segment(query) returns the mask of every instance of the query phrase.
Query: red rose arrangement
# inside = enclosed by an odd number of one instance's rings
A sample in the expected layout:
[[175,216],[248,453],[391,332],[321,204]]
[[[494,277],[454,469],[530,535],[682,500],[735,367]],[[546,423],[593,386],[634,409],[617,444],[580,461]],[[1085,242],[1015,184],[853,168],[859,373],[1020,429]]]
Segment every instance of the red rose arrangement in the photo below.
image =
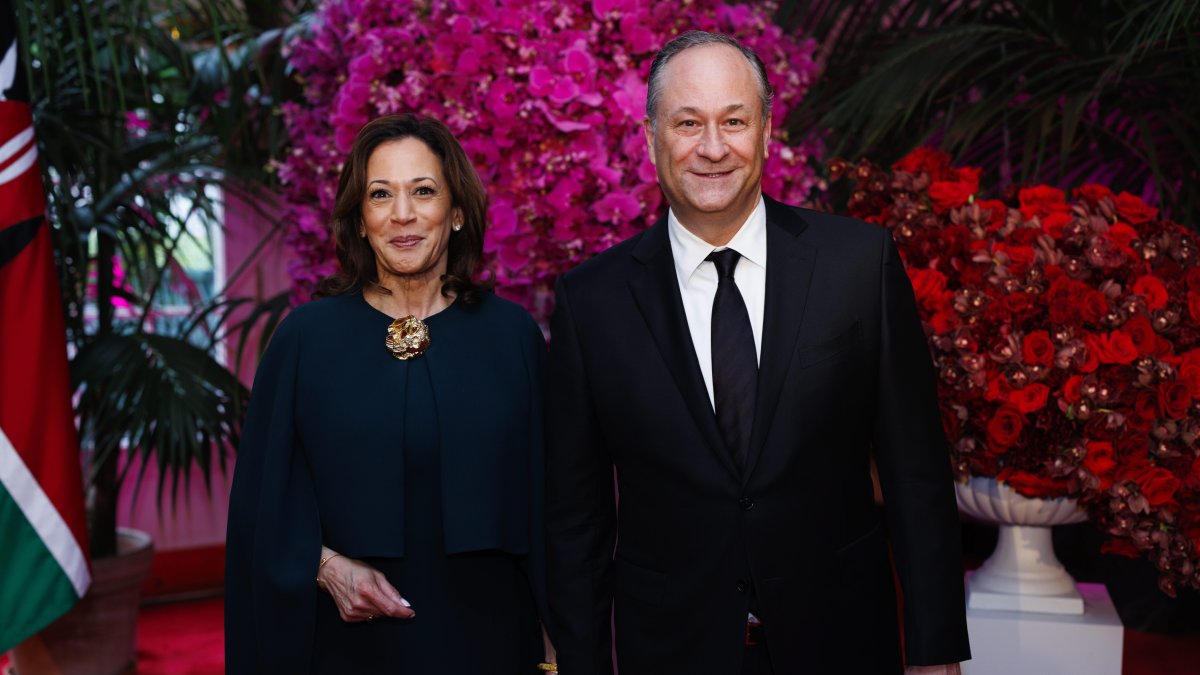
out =
[[1073,497],[1107,535],[1106,552],[1149,556],[1160,572],[1159,587],[1172,597],[1180,586],[1200,589],[1200,256],[1191,232],[1162,217],[1138,197],[1087,184],[1070,193],[1043,185],[1012,191],[1004,200],[978,198],[980,169],[954,167],[945,153],[919,148],[887,171],[867,162],[833,161],[832,178],[849,177],[853,184],[848,207],[852,216],[890,228],[906,265],[937,371],[940,405],[957,477],[993,477],[1029,497]]

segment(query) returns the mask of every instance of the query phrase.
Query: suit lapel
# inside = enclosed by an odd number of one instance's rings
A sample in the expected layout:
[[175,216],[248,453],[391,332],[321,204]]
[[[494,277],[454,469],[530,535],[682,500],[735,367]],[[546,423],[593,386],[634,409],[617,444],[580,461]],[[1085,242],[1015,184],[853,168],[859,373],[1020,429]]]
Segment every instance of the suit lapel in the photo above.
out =
[[660,352],[697,426],[720,462],[736,477],[740,474],[721,438],[686,321],[667,232],[666,218],[662,218],[645,234],[633,251],[633,258],[641,263],[641,269],[630,278],[629,287]]
[[743,481],[751,475],[775,415],[781,389],[786,378],[802,321],[816,256],[816,250],[802,243],[799,236],[807,225],[792,208],[765,197],[767,209],[767,275],[759,375],[750,447],[743,476]]

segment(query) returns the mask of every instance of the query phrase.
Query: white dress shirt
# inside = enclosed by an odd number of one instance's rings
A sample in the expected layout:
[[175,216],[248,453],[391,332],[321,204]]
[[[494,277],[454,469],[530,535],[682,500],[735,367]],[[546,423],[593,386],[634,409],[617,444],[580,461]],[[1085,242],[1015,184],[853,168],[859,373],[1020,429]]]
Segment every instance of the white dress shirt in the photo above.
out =
[[715,409],[713,390],[711,340],[712,307],[719,281],[715,264],[704,260],[713,251],[731,248],[738,252],[741,256],[735,269],[734,278],[747,309],[755,342],[756,354],[760,361],[765,298],[767,246],[765,201],[760,197],[759,204],[725,247],[714,247],[690,232],[678,221],[672,210],[668,214],[668,233],[684,310],[692,340],[710,400]]

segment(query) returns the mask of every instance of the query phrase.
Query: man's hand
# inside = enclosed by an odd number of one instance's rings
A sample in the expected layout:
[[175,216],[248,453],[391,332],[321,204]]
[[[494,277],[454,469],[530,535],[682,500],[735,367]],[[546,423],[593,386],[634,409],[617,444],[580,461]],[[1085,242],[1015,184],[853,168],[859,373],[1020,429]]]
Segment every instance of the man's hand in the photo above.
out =
[[951,664],[927,666],[909,666],[905,668],[905,675],[961,675],[960,665],[957,663]]
[[380,616],[388,616],[407,619],[416,615],[409,604],[378,570],[360,561],[339,555],[334,556],[334,552],[325,548],[322,555],[329,559],[318,571],[319,585],[331,594],[343,621],[356,622],[372,620]]

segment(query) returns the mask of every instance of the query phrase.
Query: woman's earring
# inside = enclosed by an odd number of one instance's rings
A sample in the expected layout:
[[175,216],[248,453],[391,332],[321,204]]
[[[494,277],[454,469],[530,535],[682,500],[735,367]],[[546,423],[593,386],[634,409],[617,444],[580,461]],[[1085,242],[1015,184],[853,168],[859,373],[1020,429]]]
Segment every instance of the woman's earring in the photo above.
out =
[[461,231],[462,227],[462,223],[457,223],[455,224],[454,224],[452,229],[456,232]]

